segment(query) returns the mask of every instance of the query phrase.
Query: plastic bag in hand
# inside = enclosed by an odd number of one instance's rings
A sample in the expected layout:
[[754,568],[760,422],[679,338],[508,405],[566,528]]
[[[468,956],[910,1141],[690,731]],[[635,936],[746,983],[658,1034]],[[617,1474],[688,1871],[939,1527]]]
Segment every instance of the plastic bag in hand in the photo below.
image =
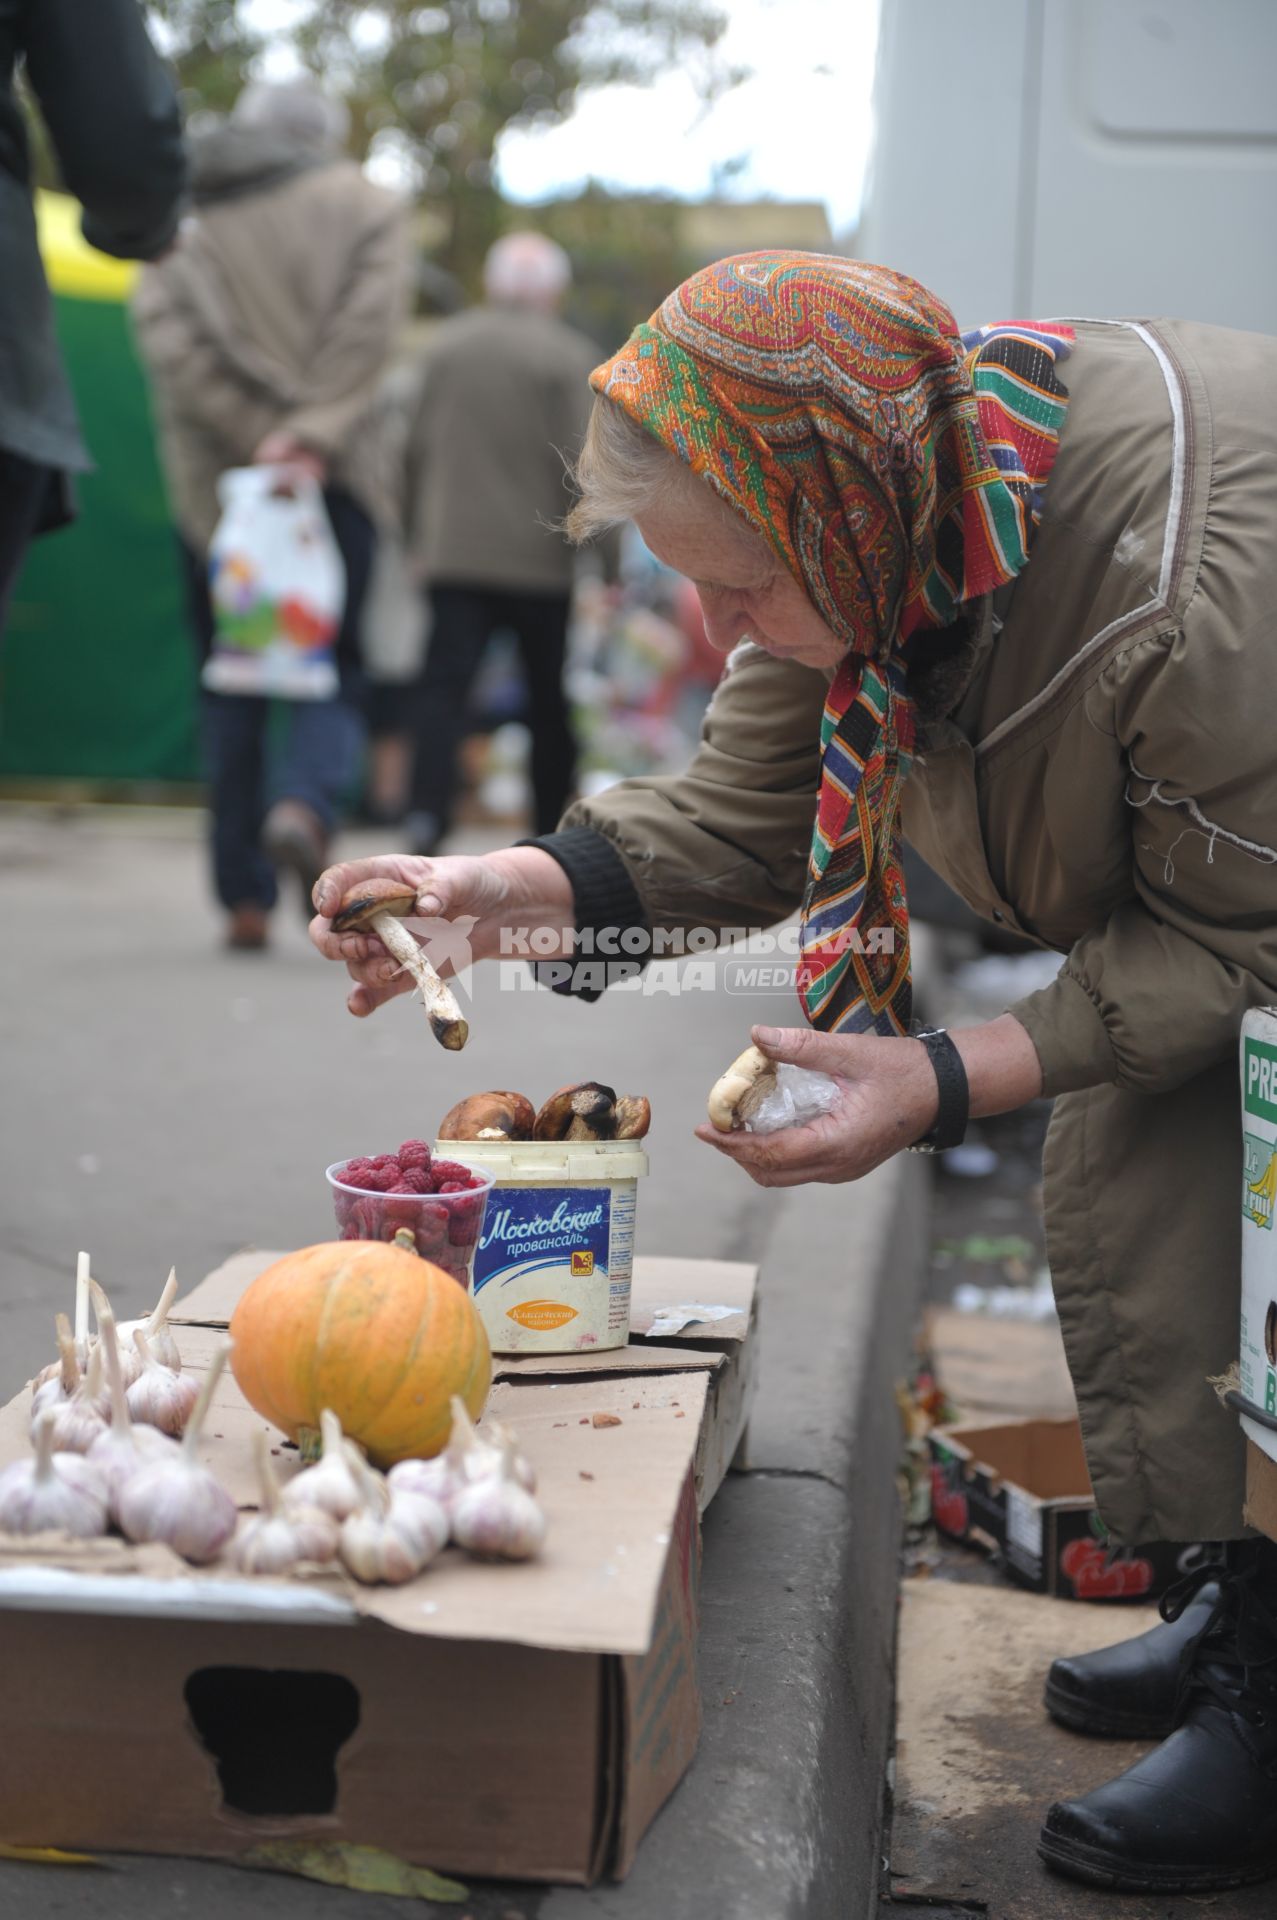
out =
[[216,631],[214,649],[203,671],[203,685],[216,692],[316,700],[333,698],[339,685],[334,649],[346,592],[345,570],[316,479],[294,467],[263,465],[224,472],[217,483],[222,513],[209,548],[210,591]]
[[783,1062],[777,1067],[774,1086],[762,1099],[745,1125],[749,1132],[765,1134],[803,1125],[831,1110],[839,1103],[839,1088],[833,1079],[826,1074]]

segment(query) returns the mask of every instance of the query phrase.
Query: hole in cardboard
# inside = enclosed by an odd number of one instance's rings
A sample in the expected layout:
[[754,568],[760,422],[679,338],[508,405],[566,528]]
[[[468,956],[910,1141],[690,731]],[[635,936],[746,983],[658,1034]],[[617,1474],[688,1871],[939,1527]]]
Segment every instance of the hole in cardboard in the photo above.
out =
[[200,1740],[215,1760],[226,1809],[258,1816],[296,1816],[333,1812],[337,1798],[336,1755],[358,1725],[360,1714],[359,1692],[349,1680],[331,1673],[212,1666],[190,1674],[184,1689],[187,1706]]

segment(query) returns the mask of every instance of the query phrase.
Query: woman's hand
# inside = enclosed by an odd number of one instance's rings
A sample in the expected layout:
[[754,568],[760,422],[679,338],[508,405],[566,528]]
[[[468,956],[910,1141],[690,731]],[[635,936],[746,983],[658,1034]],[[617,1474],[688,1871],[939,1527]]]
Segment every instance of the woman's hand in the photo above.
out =
[[[838,1106],[804,1125],[764,1136],[746,1131],[722,1133],[706,1123],[695,1130],[698,1137],[738,1163],[760,1186],[791,1186],[810,1182],[835,1183],[858,1179],[930,1131],[938,1111],[938,1084],[925,1048],[917,1041],[870,1035],[828,1035],[809,1029],[754,1028],[752,1040],[769,1058],[829,1074],[839,1088]],[[1027,1031],[1008,1013],[989,1023],[951,1034],[967,1072],[972,1118],[1009,1111],[1038,1096],[1042,1083],[1040,1062]]]
[[[437,859],[405,855],[388,855],[340,864],[326,870],[314,886],[313,901],[318,913],[310,926],[311,939],[325,958],[344,962],[355,984],[346,1001],[350,1013],[363,1018],[387,1001],[413,988],[414,982],[374,935],[333,933],[330,919],[349,889],[373,878],[391,879],[415,887],[419,917],[427,924],[417,936],[439,973],[448,974],[471,962],[503,952],[502,935],[533,929],[551,930],[535,947],[539,959],[570,951],[574,920],[573,893],[565,871],[540,848],[513,848],[478,857],[454,856]],[[506,949],[514,954],[522,950],[517,944]]]

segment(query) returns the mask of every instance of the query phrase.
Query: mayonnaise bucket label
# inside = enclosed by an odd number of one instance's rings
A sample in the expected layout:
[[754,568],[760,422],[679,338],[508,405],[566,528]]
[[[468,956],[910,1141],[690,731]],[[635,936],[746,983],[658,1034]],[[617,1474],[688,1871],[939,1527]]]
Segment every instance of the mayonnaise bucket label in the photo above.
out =
[[628,1340],[638,1176],[647,1170],[646,1155],[631,1143],[465,1143],[466,1159],[488,1167],[496,1176],[474,1262],[471,1292],[495,1353],[571,1352],[623,1346]]
[[[1274,1200],[1277,1195],[1277,1010],[1265,1008],[1249,1010],[1243,1020],[1241,1047],[1243,1158],[1241,1192],[1242,1234],[1242,1284],[1240,1382],[1241,1394],[1255,1407],[1277,1421],[1277,1229],[1274,1225]],[[1277,1431],[1243,1415],[1243,1428],[1265,1454],[1277,1461]]]

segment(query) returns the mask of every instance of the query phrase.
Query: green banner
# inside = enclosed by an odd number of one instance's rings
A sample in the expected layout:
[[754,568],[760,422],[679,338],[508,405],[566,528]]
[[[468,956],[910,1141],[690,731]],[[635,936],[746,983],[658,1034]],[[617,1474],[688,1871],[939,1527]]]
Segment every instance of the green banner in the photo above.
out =
[[130,337],[126,308],[118,299],[57,296],[54,301],[59,336],[96,470],[77,482],[79,517],[72,527],[38,539],[15,586],[0,665],[0,776],[167,782],[198,779],[196,665],[183,602],[176,540],[160,475],[145,383]]

